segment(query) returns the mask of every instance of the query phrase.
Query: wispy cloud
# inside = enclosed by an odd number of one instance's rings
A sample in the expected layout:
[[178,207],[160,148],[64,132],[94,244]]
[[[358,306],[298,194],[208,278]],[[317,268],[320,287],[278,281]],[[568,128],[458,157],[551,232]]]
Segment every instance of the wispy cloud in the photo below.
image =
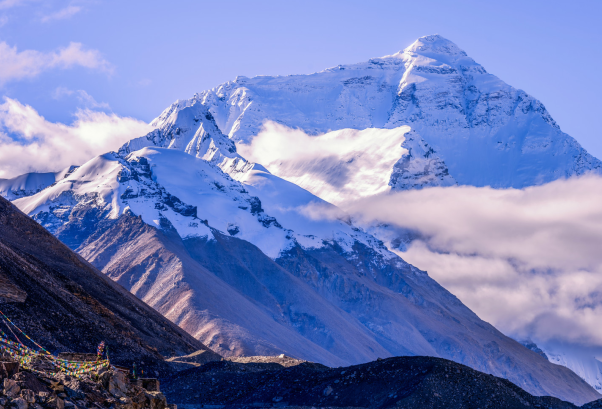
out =
[[78,13],[82,10],[82,7],[73,5],[69,5],[69,6],[48,15],[42,17],[41,22],[49,22],[51,21],[67,19]]
[[22,5],[28,2],[30,0],[4,0],[0,1],[0,10],[10,9],[11,8]]
[[53,98],[58,100],[64,97],[75,97],[84,107],[92,109],[106,109],[110,110],[110,107],[108,103],[96,101],[93,97],[84,90],[71,90],[65,87],[57,87],[53,93]]
[[114,71],[114,67],[107,61],[102,56],[98,50],[90,49],[85,49],[81,43],[72,42],[67,47],[61,48],[53,52],[42,52],[35,50],[30,50],[18,51],[16,47],[11,47],[5,42],[0,42],[0,85],[10,81],[32,78],[37,76],[44,71],[52,69],[66,69],[79,66],[97,70],[110,74]]
[[75,121],[71,125],[49,122],[32,107],[6,97],[4,102],[0,106],[0,174],[2,178],[11,177],[31,171],[55,171],[76,164],[81,164],[96,155],[116,149],[128,140],[148,133],[152,128],[148,124],[133,118],[127,118],[87,109],[78,111]]

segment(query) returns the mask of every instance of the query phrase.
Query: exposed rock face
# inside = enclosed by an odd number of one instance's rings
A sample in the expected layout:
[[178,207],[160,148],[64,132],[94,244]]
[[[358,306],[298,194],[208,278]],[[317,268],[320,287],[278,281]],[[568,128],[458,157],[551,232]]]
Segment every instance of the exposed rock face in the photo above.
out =
[[405,135],[405,139],[401,146],[408,149],[408,153],[401,158],[394,166],[389,181],[389,185],[394,190],[406,190],[437,186],[451,186],[456,184],[454,178],[449,174],[449,170],[446,164],[437,154],[434,149],[427,144],[415,131],[410,131]]
[[[575,405],[555,398],[533,396],[507,380],[475,371],[463,365],[437,358],[419,357],[400,357],[387,359],[356,366],[333,369],[310,363],[304,363],[286,368],[273,364],[244,364],[228,362],[216,362],[200,367],[177,373],[165,382],[164,391],[169,400],[183,407],[190,405],[226,405],[230,407],[273,407],[343,407],[366,408],[436,408],[441,409],[468,408],[524,408],[543,407],[553,409],[576,409]],[[584,406],[590,408],[602,407],[602,400]]]
[[[387,353],[359,327],[350,324],[345,314],[315,294],[307,285],[290,274],[248,242],[224,235],[216,231],[212,235],[212,239],[196,238],[181,239],[174,231],[159,230],[147,225],[137,218],[124,215],[106,232],[91,237],[80,250],[92,263],[106,262],[101,266],[107,274],[204,342],[213,349],[226,356],[247,355],[271,355],[283,352],[300,356],[310,356],[331,364],[343,364],[345,359],[370,359],[370,354],[356,348],[357,343],[364,342],[383,353]],[[302,327],[302,321],[294,316],[305,310],[314,325],[306,331],[317,336],[332,338],[328,350],[295,331],[295,327]],[[295,304],[294,311],[282,310],[286,302]],[[287,299],[287,295],[304,300],[303,305]],[[340,333],[341,337],[331,337],[332,332]],[[150,270],[153,275],[144,272]]]
[[0,309],[30,336],[50,351],[55,352],[68,351],[95,352],[98,344],[103,340],[109,345],[111,357],[114,362],[126,365],[136,362],[149,370],[169,371],[168,365],[163,363],[163,357],[192,352],[206,347],[101,273],[55,238],[38,224],[29,218],[4,199],[0,197],[0,272],[29,295],[24,302],[3,303]]

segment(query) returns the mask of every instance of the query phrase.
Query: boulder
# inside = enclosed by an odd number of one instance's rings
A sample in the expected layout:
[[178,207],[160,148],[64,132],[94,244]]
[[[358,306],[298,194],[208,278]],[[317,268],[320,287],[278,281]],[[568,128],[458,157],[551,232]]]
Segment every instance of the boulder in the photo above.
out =
[[152,409],[165,409],[167,406],[167,404],[165,396],[160,392],[151,392],[147,391],[145,394],[148,402],[148,406],[146,406],[147,408]]
[[116,371],[112,371],[109,378],[108,387],[109,392],[114,396],[118,398],[126,396],[128,390],[128,386],[129,382],[125,374],[118,370]]
[[13,399],[11,403],[16,409],[28,409],[29,406],[26,400],[22,398],[15,398],[17,399]]
[[3,382],[3,393],[11,399],[16,397],[19,393],[21,389],[17,382],[11,379],[5,378]]
[[38,403],[44,403],[48,401],[50,397],[50,393],[48,392],[39,392],[36,399]]
[[36,395],[32,390],[28,389],[22,389],[20,393],[21,398],[25,399],[25,401],[29,404],[34,404],[36,401]]
[[32,391],[36,394],[42,392],[49,392],[49,389],[39,380],[37,376],[30,372],[26,371],[22,371],[12,376],[12,380],[16,382],[22,390],[27,389]]

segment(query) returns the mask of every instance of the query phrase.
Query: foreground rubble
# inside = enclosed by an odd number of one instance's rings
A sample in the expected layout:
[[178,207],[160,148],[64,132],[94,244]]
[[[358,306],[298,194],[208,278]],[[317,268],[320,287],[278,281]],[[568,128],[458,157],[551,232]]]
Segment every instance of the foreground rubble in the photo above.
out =
[[154,379],[142,379],[134,380],[126,373],[120,369],[110,368],[76,377],[61,373],[50,375],[25,371],[21,371],[0,380],[0,409],[40,409],[44,408],[55,409],[95,408],[118,409],[176,409],[176,405],[168,405],[165,396],[159,391],[159,382]]

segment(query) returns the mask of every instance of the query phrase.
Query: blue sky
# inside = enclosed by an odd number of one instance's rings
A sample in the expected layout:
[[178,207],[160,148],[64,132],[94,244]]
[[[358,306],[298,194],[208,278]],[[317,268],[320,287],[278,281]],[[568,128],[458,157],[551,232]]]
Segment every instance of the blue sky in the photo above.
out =
[[[0,94],[14,102],[13,108],[23,110],[27,104],[50,123],[72,124],[76,120],[90,125],[102,113],[114,123],[124,116],[149,122],[171,103],[241,75],[279,75],[309,73],[340,64],[359,62],[401,50],[423,35],[438,33],[455,42],[489,71],[515,87],[523,89],[543,102],[564,131],[573,136],[595,156],[602,157],[602,140],[598,126],[602,80],[598,68],[601,64],[602,30],[598,20],[602,12],[602,1],[553,2],[549,1],[369,1],[226,1],[134,1],[70,0],[66,1],[2,0],[0,4]],[[145,128],[131,122],[119,132],[143,132]],[[7,176],[22,168],[14,167],[0,175]],[[58,139],[62,128],[55,126],[53,136]],[[21,123],[32,122],[24,116]],[[30,169],[45,170],[41,165]]]

